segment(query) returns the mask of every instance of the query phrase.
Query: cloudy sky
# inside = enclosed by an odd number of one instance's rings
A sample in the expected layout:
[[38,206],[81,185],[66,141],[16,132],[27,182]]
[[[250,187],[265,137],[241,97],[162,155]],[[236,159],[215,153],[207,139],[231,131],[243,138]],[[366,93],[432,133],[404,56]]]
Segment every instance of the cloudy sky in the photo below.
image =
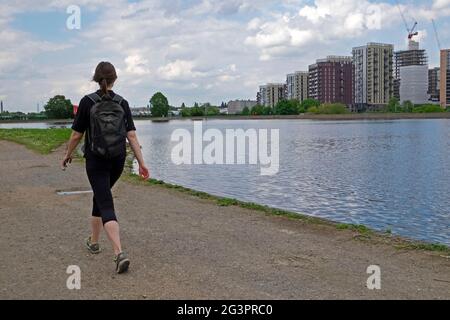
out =
[[[145,106],[153,93],[160,91],[167,95],[172,105],[178,106],[183,102],[190,106],[194,101],[218,103],[232,99],[254,99],[259,84],[284,81],[287,73],[299,70],[307,70],[309,64],[328,55],[350,55],[352,47],[372,42],[393,43],[397,49],[405,49],[407,33],[395,0],[155,0],[0,0],[0,97],[8,110],[35,111],[39,102],[41,106],[52,96],[63,93],[76,104],[82,96],[97,88],[90,80],[97,62],[104,60],[111,61],[117,67],[119,74],[116,90],[127,98],[132,106]],[[435,19],[443,47],[450,47],[450,0],[398,0],[409,25],[417,20],[421,45],[427,49],[431,66],[438,66],[438,49],[431,21]],[[81,30],[71,30],[66,27],[67,9],[71,5],[77,5],[81,10]]]

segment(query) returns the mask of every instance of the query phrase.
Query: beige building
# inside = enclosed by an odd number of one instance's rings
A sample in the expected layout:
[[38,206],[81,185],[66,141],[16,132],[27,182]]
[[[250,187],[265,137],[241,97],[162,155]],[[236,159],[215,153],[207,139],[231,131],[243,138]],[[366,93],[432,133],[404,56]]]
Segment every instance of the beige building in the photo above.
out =
[[365,46],[357,47],[353,48],[354,78],[354,99],[356,110],[379,109],[387,105],[394,93],[394,65],[393,56],[394,46],[390,44],[370,43]]
[[227,105],[228,107],[228,114],[237,114],[242,113],[243,109],[247,107],[248,109],[252,109],[256,104],[257,106],[257,101],[251,100],[232,100],[234,101],[229,101]]
[[286,99],[291,100],[295,99],[301,102],[308,98],[308,77],[309,73],[305,71],[299,71],[292,74],[287,74],[287,84]]
[[440,59],[440,104],[442,108],[446,108],[450,106],[450,49],[444,49],[446,50],[441,50]]
[[268,107],[267,106],[272,108],[276,106],[278,102],[284,100],[286,96],[285,93],[286,85],[281,83],[270,83],[266,85],[260,86],[260,90],[258,94],[258,104]]

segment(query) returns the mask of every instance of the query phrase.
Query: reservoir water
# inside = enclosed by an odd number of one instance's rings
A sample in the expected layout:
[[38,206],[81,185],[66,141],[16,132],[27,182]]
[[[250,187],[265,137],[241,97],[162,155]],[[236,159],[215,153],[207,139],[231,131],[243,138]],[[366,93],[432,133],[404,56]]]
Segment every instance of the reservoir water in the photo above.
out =
[[[450,245],[450,120],[347,121],[269,120],[209,120],[203,123],[203,129],[217,128],[224,133],[226,129],[279,129],[280,139],[280,161],[278,175],[262,177],[259,165],[175,165],[171,160],[171,152],[176,143],[171,141],[171,136],[175,129],[186,129],[193,132],[193,122],[177,120],[165,123],[157,123],[149,121],[136,121],[140,141],[153,178],[218,195],[267,205],[345,223],[363,224],[380,231],[390,230],[395,234],[411,238]],[[32,124],[4,124],[0,127],[32,127]],[[34,126],[46,127],[45,123]]]

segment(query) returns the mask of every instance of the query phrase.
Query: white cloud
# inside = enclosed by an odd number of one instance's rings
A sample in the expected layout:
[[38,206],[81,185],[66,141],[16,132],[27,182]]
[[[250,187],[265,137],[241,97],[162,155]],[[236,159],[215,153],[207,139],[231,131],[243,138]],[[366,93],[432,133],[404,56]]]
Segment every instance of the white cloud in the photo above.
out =
[[[267,82],[285,81],[285,74],[297,70],[304,70],[318,58],[331,54],[349,54],[351,46],[371,41],[374,34],[381,40],[403,46],[406,36],[397,8],[388,0],[315,0],[199,0],[195,1],[173,0],[144,0],[130,3],[125,0],[79,0],[75,3],[82,7],[82,14],[87,10],[96,17],[90,25],[68,39],[51,40],[31,30],[27,33],[14,28],[12,23],[19,13],[56,12],[66,15],[64,8],[73,0],[23,0],[18,2],[3,0],[0,4],[0,41],[2,45],[0,52],[0,93],[10,105],[34,110],[36,102],[43,102],[54,92],[62,93],[76,101],[97,86],[89,80],[98,61],[108,60],[114,63],[119,73],[116,89],[136,105],[146,105],[151,94],[157,90],[166,93],[173,105],[198,101],[210,101],[215,103],[236,98],[254,98],[258,85]],[[450,14],[450,0],[418,1],[415,6],[401,5],[407,16],[419,19],[419,40],[426,41],[426,34],[433,31],[425,23],[430,17],[437,18],[438,25],[443,25]],[[441,34],[443,45],[448,37],[442,30]],[[27,95],[21,94],[27,80]]]
[[195,62],[193,61],[177,60],[159,68],[158,71],[159,76],[163,79],[170,80],[175,80],[194,79],[198,77],[203,75],[203,73],[194,70],[195,66]]
[[145,75],[150,73],[150,71],[148,67],[148,61],[142,57],[138,54],[132,54],[134,55],[130,55],[125,58],[126,70],[129,74],[134,75],[140,76]]

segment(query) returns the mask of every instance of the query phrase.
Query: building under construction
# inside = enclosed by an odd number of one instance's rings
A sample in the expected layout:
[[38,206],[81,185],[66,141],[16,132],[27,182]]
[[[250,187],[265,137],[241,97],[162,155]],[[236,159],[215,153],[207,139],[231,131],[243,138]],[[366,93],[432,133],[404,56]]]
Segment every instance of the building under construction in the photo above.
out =
[[425,50],[419,48],[419,43],[413,40],[409,40],[408,50],[398,51],[394,53],[395,65],[395,71],[394,96],[401,101],[410,101],[416,104],[426,103],[428,100],[428,58]]
[[408,48],[408,50],[398,51],[394,53],[395,61],[395,78],[398,79],[400,78],[400,68],[405,66],[420,65],[428,65],[428,58],[425,50],[419,48],[419,43],[415,41],[410,41]]

